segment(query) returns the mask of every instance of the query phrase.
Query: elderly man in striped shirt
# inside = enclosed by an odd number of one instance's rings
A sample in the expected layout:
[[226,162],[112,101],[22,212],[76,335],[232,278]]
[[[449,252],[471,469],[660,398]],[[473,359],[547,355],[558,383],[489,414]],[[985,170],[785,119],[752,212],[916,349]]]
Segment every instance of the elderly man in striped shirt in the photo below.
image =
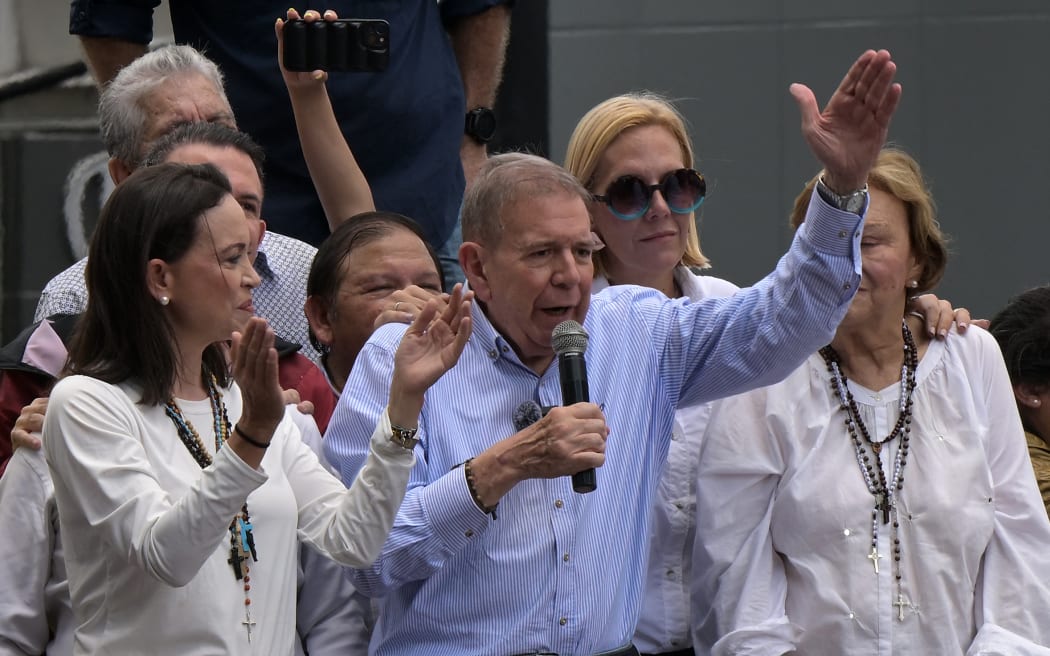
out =
[[[538,157],[514,154],[492,158],[464,200],[460,260],[476,298],[471,339],[457,366],[427,392],[418,427],[417,461],[406,498],[380,557],[371,567],[351,572],[355,587],[379,600],[380,614],[369,653],[395,655],[637,654],[630,642],[639,615],[652,499],[668,449],[675,409],[777,382],[830,339],[860,281],[859,239],[867,206],[866,180],[901,94],[890,53],[867,51],[856,61],[822,112],[808,87],[791,87],[802,112],[803,136],[827,172],[796,238],[772,275],[731,297],[690,304],[642,287],[611,287],[591,298],[593,239],[588,210],[592,197],[563,169]],[[364,462],[368,437],[385,405],[395,351],[404,327],[390,324],[378,330],[359,355],[329,427],[325,452],[348,484]],[[559,372],[551,342],[552,329],[567,318],[581,322],[590,336],[586,357],[591,402],[556,408],[528,427],[513,419],[522,402],[561,407]],[[597,490],[587,495],[574,492],[569,475],[597,466]]]

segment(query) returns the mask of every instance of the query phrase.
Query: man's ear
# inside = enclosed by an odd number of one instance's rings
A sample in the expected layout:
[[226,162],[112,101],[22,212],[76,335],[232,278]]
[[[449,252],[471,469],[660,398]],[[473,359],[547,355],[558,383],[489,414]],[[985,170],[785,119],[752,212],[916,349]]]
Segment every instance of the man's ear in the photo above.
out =
[[256,251],[261,244],[265,236],[267,230],[267,226],[266,221],[260,218],[259,221],[259,227],[260,225],[258,241],[256,245]]
[[147,286],[151,294],[157,302],[166,305],[167,303],[161,300],[163,297],[173,301],[172,286],[173,281],[170,268],[167,262],[157,258],[153,258],[147,264]]
[[459,249],[459,262],[469,284],[470,288],[474,292],[477,299],[483,302],[489,302],[491,298],[491,290],[487,276],[485,261],[485,248],[475,242],[463,242]]
[[133,170],[124,162],[116,157],[111,157],[107,165],[110,176],[115,185],[119,185],[130,176]]
[[327,346],[331,346],[334,340],[334,336],[332,328],[332,323],[329,317],[327,309],[321,299],[316,296],[311,296],[307,298],[304,309],[310,329],[319,342]]

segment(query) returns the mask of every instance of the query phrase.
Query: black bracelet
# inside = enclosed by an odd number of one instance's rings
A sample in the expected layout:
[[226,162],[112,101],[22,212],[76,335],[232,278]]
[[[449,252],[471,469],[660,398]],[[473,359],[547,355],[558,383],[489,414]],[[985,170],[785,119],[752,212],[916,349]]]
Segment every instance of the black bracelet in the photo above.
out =
[[246,442],[251,445],[261,449],[266,449],[270,446],[270,442],[263,442],[250,436],[241,429],[240,430],[239,424],[235,425],[233,430]]
[[464,472],[468,488],[472,498],[477,507],[485,513],[490,515],[494,520],[497,519],[495,511],[498,506],[498,502],[492,506],[486,506],[481,499],[477,491],[471,464],[474,458],[470,458],[463,463]]

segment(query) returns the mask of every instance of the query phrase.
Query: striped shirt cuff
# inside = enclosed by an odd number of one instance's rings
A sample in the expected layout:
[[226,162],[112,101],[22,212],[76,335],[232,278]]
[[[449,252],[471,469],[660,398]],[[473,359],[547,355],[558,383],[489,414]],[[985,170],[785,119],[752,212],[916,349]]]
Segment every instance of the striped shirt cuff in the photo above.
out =
[[[806,239],[819,252],[836,256],[851,256],[858,249],[862,231],[862,217],[854,213],[840,210],[830,205],[814,191],[802,227]],[[864,209],[865,217],[870,203],[870,197]]]
[[466,546],[480,535],[494,520],[480,509],[474,501],[468,488],[463,467],[456,467],[434,482],[426,486],[422,501],[423,509],[435,533],[451,552],[455,553]]

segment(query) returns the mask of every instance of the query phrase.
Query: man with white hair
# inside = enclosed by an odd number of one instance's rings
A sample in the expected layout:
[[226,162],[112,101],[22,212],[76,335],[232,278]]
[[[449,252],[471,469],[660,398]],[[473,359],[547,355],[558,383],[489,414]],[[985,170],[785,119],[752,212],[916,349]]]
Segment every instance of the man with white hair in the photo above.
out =
[[[179,125],[194,122],[220,123],[232,128],[237,125],[224,91],[222,74],[214,63],[189,46],[171,46],[148,53],[123,69],[103,90],[99,104],[100,135],[110,156],[108,169],[114,183],[119,184],[139,166],[154,142]],[[317,363],[319,355],[309,342],[304,307],[307,275],[316,249],[308,244],[273,232],[264,231],[255,263],[261,282],[253,294],[256,313],[267,320],[279,336],[301,346],[303,354]],[[48,282],[37,305],[34,322],[55,314],[78,314],[86,308],[87,294],[83,274],[86,261],[84,257]],[[241,205],[251,218],[262,219],[262,195]]]

